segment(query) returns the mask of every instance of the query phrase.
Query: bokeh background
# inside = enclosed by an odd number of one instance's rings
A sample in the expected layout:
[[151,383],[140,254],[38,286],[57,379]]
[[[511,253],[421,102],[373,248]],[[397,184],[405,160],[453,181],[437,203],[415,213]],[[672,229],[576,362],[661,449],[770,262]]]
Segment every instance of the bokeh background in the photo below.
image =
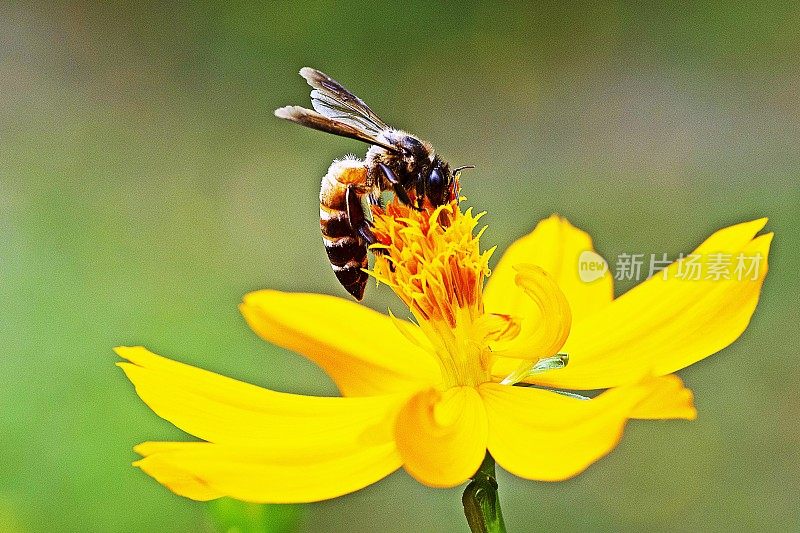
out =
[[[328,71],[368,101],[389,123],[420,134],[453,163],[478,166],[462,178],[469,203],[489,212],[487,241],[504,247],[555,211],[591,232],[602,254],[687,252],[718,227],[766,215],[777,235],[762,301],[749,329],[732,348],[679,373],[696,392],[697,422],[632,422],[619,448],[575,480],[557,484],[529,482],[499,474],[506,519],[511,531],[635,530],[794,531],[800,529],[798,274],[800,270],[800,10],[797,3],[545,3],[537,5],[486,2],[350,4],[327,1],[180,7],[167,3],[5,3],[0,6],[0,529],[6,531],[212,531],[236,505],[223,501],[213,508],[174,496],[134,467],[131,446],[143,440],[187,438],[144,406],[116,366],[112,346],[141,343],[164,355],[278,390],[333,395],[333,384],[312,363],[257,340],[235,308],[245,292],[264,287],[344,295],[328,266],[318,233],[317,198],[320,178],[333,158],[364,151],[364,145],[291,126],[272,117],[272,109],[288,103],[308,104],[308,89],[296,71],[306,64]],[[305,507],[245,508],[252,524],[282,522],[284,529],[307,531],[466,531],[458,490],[428,490],[400,471],[376,485],[346,497]],[[398,304],[385,288],[369,291],[365,303],[381,310]]]

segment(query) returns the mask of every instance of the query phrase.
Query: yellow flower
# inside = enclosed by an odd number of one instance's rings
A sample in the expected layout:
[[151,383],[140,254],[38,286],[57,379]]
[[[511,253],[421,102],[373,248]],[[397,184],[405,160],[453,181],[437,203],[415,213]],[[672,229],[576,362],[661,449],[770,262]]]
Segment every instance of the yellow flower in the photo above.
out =
[[[368,486],[402,466],[417,480],[432,487],[452,487],[473,476],[488,449],[501,467],[520,477],[538,480],[561,480],[574,476],[614,448],[628,419],[696,418],[691,392],[672,373],[728,346],[744,331],[757,304],[772,234],[757,236],[766,219],[739,224],[716,232],[695,251],[701,263],[715,253],[764,257],[756,275],[680,280],[688,256],[615,300],[609,271],[590,282],[581,281],[577,267],[582,253],[593,249],[589,236],[558,216],[549,217],[507,251],[484,288],[490,253],[479,251],[478,217],[451,204],[427,215],[394,204],[375,216],[376,258],[373,276],[390,286],[408,306],[416,323],[381,314],[339,297],[263,290],[246,295],[240,309],[250,326],[265,340],[302,354],[321,366],[336,383],[344,397],[310,397],[271,391],[166,359],[137,346],[116,349],[126,362],[119,363],[142,398],[156,413],[203,442],[145,442],[134,449],[144,457],[134,464],[178,494],[200,501],[226,496],[254,502],[307,502],[336,497]],[[608,389],[590,400],[561,391]]]

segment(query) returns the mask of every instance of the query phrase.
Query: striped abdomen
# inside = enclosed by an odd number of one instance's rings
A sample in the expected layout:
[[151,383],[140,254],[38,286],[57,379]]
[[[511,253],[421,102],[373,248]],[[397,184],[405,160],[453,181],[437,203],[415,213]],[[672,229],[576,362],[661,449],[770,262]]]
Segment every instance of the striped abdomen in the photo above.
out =
[[363,209],[359,202],[356,213],[351,205],[350,213],[359,220],[349,220],[347,208],[347,190],[349,185],[354,185],[360,194],[365,194],[368,189],[366,184],[368,172],[362,161],[351,159],[334,161],[322,181],[320,196],[320,225],[327,254],[335,275],[344,288],[358,300],[362,299],[368,276],[363,270],[368,267],[367,245],[355,229],[363,220]]

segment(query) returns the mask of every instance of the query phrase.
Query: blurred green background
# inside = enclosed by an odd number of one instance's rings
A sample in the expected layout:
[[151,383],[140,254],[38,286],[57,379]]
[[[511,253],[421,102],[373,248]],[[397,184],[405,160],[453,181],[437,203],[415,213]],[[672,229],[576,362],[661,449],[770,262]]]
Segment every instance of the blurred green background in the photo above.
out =
[[[10,3],[0,5],[0,463],[0,529],[8,531],[212,531],[208,506],[176,497],[130,465],[133,445],[144,440],[187,438],[147,409],[114,364],[113,345],[143,344],[159,353],[277,390],[330,395],[335,389],[320,370],[299,357],[262,343],[249,331],[235,308],[245,292],[264,287],[345,295],[330,271],[318,232],[317,198],[320,178],[333,158],[366,150],[362,144],[291,126],[272,117],[272,109],[288,103],[308,104],[308,89],[296,70],[307,64],[325,70],[366,99],[388,122],[428,138],[451,163],[477,165],[462,180],[469,203],[489,212],[487,242],[505,247],[549,213],[558,212],[592,233],[602,254],[687,252],[718,227],[767,214],[777,235],[762,301],[747,333],[731,348],[680,373],[696,394],[697,422],[631,422],[619,449],[574,480],[557,484],[529,482],[499,475],[506,520],[511,531],[634,530],[800,530],[798,273],[800,269],[800,9],[796,3],[590,3],[503,4],[480,2],[447,5],[421,1],[361,5],[327,2],[174,6],[170,4]],[[428,490],[401,471],[358,493],[301,509],[300,531],[466,531],[458,490]],[[400,307],[385,288],[369,291],[365,303],[382,310]]]

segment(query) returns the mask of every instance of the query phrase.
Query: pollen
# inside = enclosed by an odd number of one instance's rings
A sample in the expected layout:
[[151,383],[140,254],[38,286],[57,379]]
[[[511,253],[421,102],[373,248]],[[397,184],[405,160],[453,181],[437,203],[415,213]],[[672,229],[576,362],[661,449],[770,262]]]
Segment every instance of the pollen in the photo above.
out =
[[371,247],[377,258],[372,274],[381,281],[389,285],[409,307],[419,321],[443,321],[455,329],[460,315],[465,313],[475,319],[483,313],[482,288],[489,271],[488,262],[495,248],[481,253],[479,243],[485,226],[475,235],[475,229],[484,213],[473,215],[471,208],[462,213],[457,202],[443,205],[432,211],[418,211],[393,201],[384,211],[376,210],[374,214],[374,230],[378,243]]
[[510,317],[485,314],[482,294],[484,282],[490,273],[488,262],[495,248],[480,251],[480,239],[486,227],[476,230],[484,213],[474,214],[471,208],[463,212],[455,201],[432,210],[419,211],[394,201],[385,210],[375,209],[373,213],[374,232],[378,242],[371,247],[376,259],[371,275],[391,287],[411,311],[422,330],[429,339],[442,368],[445,386],[478,384],[489,379],[492,359],[489,341],[516,336],[519,327]]

